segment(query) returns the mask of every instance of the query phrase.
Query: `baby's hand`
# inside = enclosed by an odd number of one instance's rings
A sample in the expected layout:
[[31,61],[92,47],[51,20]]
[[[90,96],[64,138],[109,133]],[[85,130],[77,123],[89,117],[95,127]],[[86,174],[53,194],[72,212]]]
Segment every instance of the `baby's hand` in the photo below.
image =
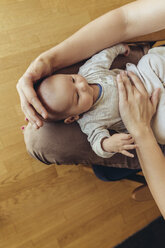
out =
[[133,157],[135,156],[126,150],[129,150],[137,148],[137,146],[138,145],[134,144],[134,138],[129,134],[121,133],[119,134],[115,134],[108,138],[103,139],[102,144],[103,151],[104,150],[108,152],[116,152],[120,153],[129,157]]
[[124,56],[128,56],[130,53],[130,48],[127,44],[123,44],[124,48],[125,46],[125,51]]

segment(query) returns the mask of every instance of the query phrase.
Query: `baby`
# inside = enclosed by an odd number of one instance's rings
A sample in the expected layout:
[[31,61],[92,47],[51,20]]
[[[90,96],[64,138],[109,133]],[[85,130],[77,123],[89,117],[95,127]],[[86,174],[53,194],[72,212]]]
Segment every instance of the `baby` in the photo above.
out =
[[[134,157],[128,150],[136,148],[134,141],[130,134],[128,134],[124,126],[119,113],[118,92],[116,80],[116,76],[122,71],[118,69],[110,70],[109,69],[114,59],[120,54],[128,55],[130,50],[127,44],[119,44],[104,50],[90,58],[84,65],[80,67],[78,74],[59,74],[49,77],[41,82],[36,89],[38,95],[48,112],[48,120],[56,121],[63,120],[67,124],[77,121],[80,126],[82,131],[87,134],[90,144],[97,155],[106,158],[111,157],[114,153],[119,152],[127,156]],[[151,94],[154,88],[161,88],[161,96],[158,110],[153,122],[153,126],[156,136],[160,143],[165,143],[165,126],[162,115],[159,113],[165,113],[165,90],[163,86],[163,79],[165,82],[165,56],[161,56],[163,50],[165,55],[165,48],[155,48],[148,51],[152,54],[145,55],[136,66],[132,64],[127,64],[127,70],[132,71],[140,77],[146,87],[147,91]],[[109,133],[108,129],[114,130],[118,133],[111,136]],[[155,62],[155,57],[159,60]],[[154,80],[154,85],[150,82]],[[164,133],[162,138],[162,129]]]

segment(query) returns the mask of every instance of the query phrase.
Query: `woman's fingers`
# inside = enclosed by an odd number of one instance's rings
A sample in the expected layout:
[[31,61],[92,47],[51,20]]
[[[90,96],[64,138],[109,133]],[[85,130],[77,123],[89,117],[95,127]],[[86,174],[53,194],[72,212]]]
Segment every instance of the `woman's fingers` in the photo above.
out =
[[145,95],[143,94],[147,94],[148,96],[148,94],[144,86],[144,85],[141,80],[140,80],[138,76],[137,76],[132,72],[128,71],[128,73],[127,71],[128,75],[130,78],[132,82],[135,86],[138,91],[142,94]]
[[38,116],[36,112],[33,108],[32,106],[27,103],[28,104],[23,105],[27,108],[25,109],[24,107],[24,112],[26,115],[30,123],[36,128],[37,128],[41,127],[43,123],[42,122],[42,121]]
[[17,88],[20,98],[21,104],[21,108],[26,117],[28,118],[29,122],[31,122],[31,124],[35,124],[35,122],[37,126],[37,120],[39,125],[38,125],[40,128],[40,121],[41,121],[30,104],[29,104],[24,95],[21,89],[19,88]]
[[19,82],[19,87],[24,95],[28,103],[32,105],[36,111],[38,113],[44,118],[48,117],[47,116],[47,112],[45,108],[43,106],[39,100],[37,95],[33,87],[33,83],[29,77],[22,77]]
[[151,98],[149,95],[144,86],[142,81],[134,74],[132,72],[128,72],[129,78],[125,75],[120,78],[118,75],[118,77],[117,83],[118,81],[119,95],[119,109],[121,117],[128,131],[134,136],[138,134],[138,130],[142,130],[145,126],[149,126],[152,118],[156,110],[157,105],[159,100],[159,90],[155,90],[152,95]]
[[25,77],[25,81],[22,77],[18,82],[17,86],[17,90],[20,97],[22,111],[23,111],[25,115],[33,125],[33,126],[37,128],[42,126],[43,123],[41,119],[38,117],[37,112],[45,118],[47,117],[47,112],[40,102],[33,87],[33,85],[30,81],[30,84]]
[[125,71],[122,71],[121,74],[122,79],[125,86],[125,87],[127,94],[127,98],[129,98],[133,95],[134,91],[133,90],[133,86],[130,79],[127,75]]
[[117,77],[117,81],[119,96],[119,100],[122,104],[127,101],[127,94],[126,89],[120,74],[118,74]]
[[[127,75],[126,72],[122,71],[119,76],[118,74],[117,77],[118,88],[119,96],[119,104],[123,105],[127,103],[128,102],[130,98],[134,97],[134,87],[131,83],[130,79]],[[124,108],[122,105],[121,108]]]

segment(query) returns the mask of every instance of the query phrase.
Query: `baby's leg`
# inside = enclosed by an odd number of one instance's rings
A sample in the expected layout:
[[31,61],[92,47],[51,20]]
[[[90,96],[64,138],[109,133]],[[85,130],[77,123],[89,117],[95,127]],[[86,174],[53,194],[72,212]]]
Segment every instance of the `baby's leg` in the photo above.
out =
[[161,88],[160,99],[157,109],[157,111],[152,121],[152,128],[154,133],[157,140],[160,144],[165,144],[165,89],[164,85],[165,81],[165,47],[162,48],[157,50],[158,49],[151,49],[149,54],[145,55],[140,61],[137,67],[143,77],[149,93],[151,94],[152,91],[156,88]]
[[148,52],[148,57],[149,55],[151,59],[150,60],[151,65],[156,74],[164,85],[165,79],[165,47],[157,47],[150,49]]
[[[152,90],[159,87],[160,88],[163,90],[164,90],[165,75],[165,53],[162,55],[150,52],[150,53],[142,57],[137,66],[138,71],[139,71],[143,78],[147,89],[149,89],[151,88]],[[152,50],[153,49],[149,50],[152,51]]]
[[152,129],[159,144],[165,144],[165,93],[162,93],[160,99],[158,107],[157,106],[157,111],[154,117],[153,116],[152,124],[151,122]]

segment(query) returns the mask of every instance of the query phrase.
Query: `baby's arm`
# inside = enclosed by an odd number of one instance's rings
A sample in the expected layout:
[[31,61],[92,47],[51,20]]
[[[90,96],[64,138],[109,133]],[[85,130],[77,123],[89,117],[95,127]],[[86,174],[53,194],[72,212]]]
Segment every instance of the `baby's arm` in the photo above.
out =
[[115,134],[107,138],[107,137],[102,140],[102,147],[104,151],[112,153],[112,152],[117,153],[117,152],[127,156],[129,157],[133,157],[135,156],[126,150],[129,150],[136,149],[138,145],[134,144],[134,140],[130,134],[122,133],[117,133],[119,134]]
[[104,126],[102,124],[101,126],[99,122],[93,122],[92,118],[89,119],[88,117],[84,116],[77,121],[80,125],[82,131],[88,136],[88,140],[94,152],[99,156],[105,158],[109,158],[113,156],[114,154],[118,152],[130,157],[134,156],[130,153],[125,150],[135,149],[136,147],[137,146],[133,144],[134,141],[130,134],[121,133],[119,134],[115,134],[111,136],[108,129]]
[[128,56],[130,51],[130,49],[128,45],[126,44],[121,43],[121,44],[116,45],[106,49],[98,53],[93,56],[82,66],[81,67],[79,71],[80,74],[85,72],[86,73],[96,72],[97,70],[100,71],[100,69],[108,69],[111,67],[112,63],[116,57],[120,54],[125,54],[123,55]]

